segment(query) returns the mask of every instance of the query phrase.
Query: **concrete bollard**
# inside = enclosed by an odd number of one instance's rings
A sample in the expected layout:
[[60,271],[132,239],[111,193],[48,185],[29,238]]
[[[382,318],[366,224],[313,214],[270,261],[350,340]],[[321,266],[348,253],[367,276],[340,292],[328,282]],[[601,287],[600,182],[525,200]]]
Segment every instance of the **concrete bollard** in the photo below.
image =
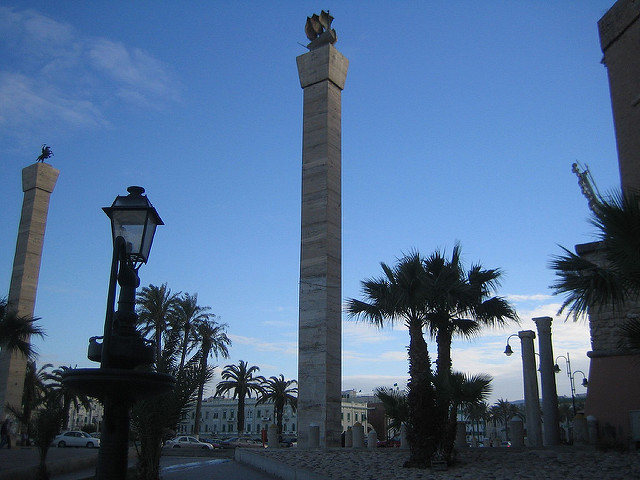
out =
[[463,449],[468,447],[466,436],[466,424],[463,422],[457,422],[456,428],[455,447],[458,449]]
[[362,424],[357,421],[353,426],[353,448],[364,448],[364,428]]
[[309,448],[319,448],[320,444],[320,427],[317,425],[311,425],[309,428]]
[[370,450],[377,447],[377,435],[376,431],[372,429],[368,433],[367,442],[367,446]]
[[587,423],[587,419],[583,413],[578,413],[573,420],[573,432],[574,442],[577,444],[587,444],[589,440],[588,433]]
[[267,442],[268,448],[280,448],[279,439],[278,428],[276,424],[271,424],[268,426],[267,437]]
[[514,448],[524,448],[524,429],[523,420],[519,417],[514,417],[510,419],[511,439],[511,446]]
[[352,427],[348,427],[346,432],[345,435],[345,448],[352,448],[353,446],[353,432]]
[[406,425],[402,424],[400,430],[400,448],[403,449],[408,449],[409,445],[407,439],[407,429]]
[[598,444],[598,422],[595,416],[589,415],[586,420],[587,422],[587,426],[588,438],[589,444],[594,445]]

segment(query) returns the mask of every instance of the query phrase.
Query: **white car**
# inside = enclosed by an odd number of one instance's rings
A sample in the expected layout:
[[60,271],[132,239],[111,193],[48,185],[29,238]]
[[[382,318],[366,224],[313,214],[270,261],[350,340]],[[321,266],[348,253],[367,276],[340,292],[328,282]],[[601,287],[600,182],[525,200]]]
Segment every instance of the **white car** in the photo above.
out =
[[211,443],[203,442],[194,437],[188,436],[180,436],[170,440],[165,443],[165,447],[170,448],[196,448],[209,450],[213,450],[215,448]]
[[81,447],[94,448],[100,447],[100,439],[94,437],[83,431],[67,431],[55,437],[52,444],[60,448],[69,447]]

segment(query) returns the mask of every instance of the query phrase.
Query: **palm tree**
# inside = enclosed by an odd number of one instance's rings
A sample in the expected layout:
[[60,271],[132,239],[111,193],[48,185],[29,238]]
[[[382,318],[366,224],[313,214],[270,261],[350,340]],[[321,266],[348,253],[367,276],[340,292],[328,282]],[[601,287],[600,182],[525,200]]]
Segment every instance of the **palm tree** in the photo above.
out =
[[245,399],[248,395],[250,399],[253,392],[259,395],[263,392],[262,384],[266,381],[264,377],[253,375],[260,370],[258,366],[248,366],[247,362],[240,360],[238,365],[226,365],[221,374],[222,381],[219,382],[216,388],[216,395],[222,395],[228,392],[233,392],[233,398],[238,400],[237,423],[237,429],[239,434],[244,433],[244,413]]
[[159,287],[151,284],[147,287],[144,287],[137,296],[139,323],[142,327],[142,334],[147,336],[152,332],[156,350],[156,358],[157,362],[161,362],[163,349],[162,340],[168,324],[175,314],[176,305],[179,299],[179,293],[173,295],[165,282]]
[[[484,400],[475,404],[467,404],[464,408],[466,419],[470,421],[472,425],[472,432],[474,437],[479,439],[480,431],[480,422],[483,422],[485,425],[485,434],[486,432],[486,422],[488,415],[489,406]],[[479,435],[476,437],[476,431]]]
[[30,427],[32,414],[42,403],[47,392],[47,387],[46,383],[47,377],[47,369],[52,367],[52,364],[46,364],[38,369],[35,362],[30,360],[27,363],[21,406],[7,405],[7,408],[21,424],[21,431],[30,439]]
[[5,298],[0,300],[0,349],[5,350],[10,354],[18,353],[30,360],[34,360],[37,356],[37,352],[30,341],[31,337],[35,335],[41,338],[46,335],[44,330],[35,323],[41,319],[29,315],[23,316],[18,315]]
[[[449,410],[448,435],[455,440],[458,410],[466,411],[476,405],[481,405],[486,401],[492,390],[491,382],[494,378],[490,375],[485,373],[473,375],[469,375],[459,372],[453,372],[451,376],[451,389],[452,393],[451,400],[451,405]],[[453,443],[449,445],[445,445],[445,449],[448,448],[453,449]],[[451,455],[453,451],[446,451],[446,455]]]
[[[477,333],[483,327],[503,326],[508,320],[518,322],[518,316],[513,308],[504,298],[493,296],[502,274],[499,269],[485,269],[479,264],[475,264],[466,272],[461,260],[461,246],[456,242],[450,259],[445,258],[444,252],[437,251],[424,260],[426,300],[428,307],[426,318],[426,325],[431,335],[436,341],[438,352],[436,375],[437,409],[440,420],[445,427],[441,446],[448,460],[453,450],[455,439],[455,430],[457,407],[453,401],[451,346],[454,334],[469,338]],[[472,380],[460,376],[457,380],[459,388],[462,380]],[[482,380],[477,377],[475,381]]]
[[46,464],[46,458],[50,447],[55,437],[59,432],[62,415],[62,411],[59,392],[47,390],[43,402],[43,408],[39,409],[34,418],[30,423],[29,429],[32,433],[34,442],[39,451],[39,460],[38,469],[36,475],[36,480],[48,480],[50,477]]
[[[142,480],[155,480],[159,478],[159,469],[162,441],[175,432],[176,426],[185,413],[193,407],[196,400],[196,393],[203,377],[199,368],[199,359],[196,354],[186,362],[181,373],[178,372],[178,350],[170,348],[162,352],[163,361],[155,365],[156,372],[169,374],[176,378],[176,383],[173,391],[157,397],[140,401],[134,404],[132,411],[132,430],[136,432],[140,441],[140,448],[138,452],[137,477]],[[210,376],[205,376],[205,381],[209,380]]]
[[[200,351],[198,352],[199,362],[200,380],[198,388],[198,393],[195,414],[195,423],[194,434],[198,436],[199,432],[202,400],[205,385],[207,381],[209,368],[207,363],[210,355],[214,355],[216,359],[220,356],[227,358],[229,357],[228,348],[231,344],[231,341],[226,334],[227,324],[219,324],[213,320],[202,320],[197,323],[195,329],[200,342]],[[213,374],[211,371],[211,378]]]
[[515,416],[520,416],[520,411],[517,406],[501,398],[500,397],[495,404],[490,407],[489,412],[491,417],[496,421],[501,422],[505,429],[506,441],[509,441],[509,420]]
[[[395,436],[400,430],[402,425],[408,425],[409,419],[409,411],[407,397],[407,392],[387,387],[377,387],[374,391],[375,396],[380,400],[384,408],[386,417],[390,420],[387,425],[387,430],[391,430],[395,433],[391,436]],[[388,438],[388,431],[386,433]]]
[[568,310],[568,314],[575,317],[587,313],[589,308],[596,307],[600,308],[609,304],[616,308],[624,305],[625,300],[638,297],[640,290],[640,207],[638,195],[613,192],[607,200],[603,200],[592,213],[590,223],[596,227],[596,233],[603,257],[599,263],[589,261],[563,248],[565,255],[555,256],[551,263],[551,268],[556,270],[556,282],[552,286],[557,293],[567,295],[560,311]]
[[417,251],[404,256],[393,268],[381,262],[383,276],[361,282],[365,300],[348,299],[346,308],[349,315],[357,320],[362,320],[378,328],[392,326],[399,321],[403,322],[409,331],[409,378],[407,399],[409,410],[409,419],[407,437],[410,448],[409,466],[426,467],[435,451],[441,434],[435,414],[435,393],[431,368],[431,361],[423,332],[429,310],[428,299],[424,281],[425,273],[423,261]]
[[177,302],[174,320],[173,329],[179,329],[182,334],[182,340],[180,350],[179,375],[182,372],[186,359],[187,354],[195,347],[198,341],[196,333],[196,327],[198,323],[208,321],[213,319],[215,315],[210,312],[210,307],[203,306],[199,306],[197,300],[197,294],[192,295],[185,293]]
[[291,405],[295,413],[297,406],[297,397],[298,389],[296,380],[285,380],[284,375],[280,374],[278,377],[272,376],[263,383],[263,390],[259,395],[256,405],[263,403],[270,402],[274,404],[275,417],[279,435],[282,435],[283,412],[286,405]]
[[75,393],[65,387],[62,381],[66,372],[67,372],[73,369],[71,367],[61,366],[44,375],[48,383],[48,388],[58,393],[61,399],[62,415],[62,430],[68,430],[70,411],[72,404],[75,409],[77,409],[81,403],[85,409],[90,409],[90,399],[85,395]]

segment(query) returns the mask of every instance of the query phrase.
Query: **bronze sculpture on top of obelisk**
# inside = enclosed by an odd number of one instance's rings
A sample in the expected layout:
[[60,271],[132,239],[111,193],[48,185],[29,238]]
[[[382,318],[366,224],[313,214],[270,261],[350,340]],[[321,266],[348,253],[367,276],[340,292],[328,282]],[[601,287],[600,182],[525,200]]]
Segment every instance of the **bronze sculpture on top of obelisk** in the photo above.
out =
[[[44,162],[54,154],[47,145],[43,145],[41,155],[37,158],[35,163],[22,169],[22,183],[24,195],[11,280],[8,298],[8,307],[14,310],[18,316],[32,317],[34,313],[36,295],[50,196],[55,186],[60,171]],[[4,409],[7,404],[17,406],[21,405],[27,359],[20,353],[11,354],[3,349],[0,353],[0,418],[4,418]]]
[[310,41],[307,47],[310,51],[296,58],[299,77],[304,93],[303,124],[301,238],[300,288],[299,292],[298,421],[298,444],[302,447],[339,447],[342,430],[340,415],[341,402],[341,94],[346,78],[348,62],[333,45],[338,37],[331,27],[332,17],[324,10],[321,15],[308,16],[305,31]]

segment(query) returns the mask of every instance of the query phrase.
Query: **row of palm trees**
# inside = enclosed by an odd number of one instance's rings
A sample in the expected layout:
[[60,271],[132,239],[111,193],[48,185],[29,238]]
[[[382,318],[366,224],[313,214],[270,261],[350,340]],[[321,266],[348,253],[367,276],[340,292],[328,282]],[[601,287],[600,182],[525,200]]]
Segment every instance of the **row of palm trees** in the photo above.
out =
[[[362,281],[363,299],[348,299],[347,312],[353,318],[364,321],[378,328],[384,328],[402,321],[409,331],[409,378],[407,398],[409,418],[407,436],[410,448],[408,466],[425,467],[436,457],[450,462],[453,457],[458,403],[455,396],[456,378],[452,369],[451,346],[453,337],[473,338],[486,326],[501,326],[510,321],[518,322],[518,317],[513,307],[503,298],[495,295],[502,273],[499,269],[485,269],[479,264],[474,264],[467,271],[461,259],[461,246],[456,243],[449,258],[439,249],[426,258],[415,251],[404,256],[392,267],[382,262],[382,276]],[[436,340],[437,354],[434,373],[425,334]]]
[[297,407],[297,396],[298,390],[296,380],[285,380],[284,375],[272,376],[268,379],[259,375],[253,375],[260,371],[258,366],[249,366],[247,362],[240,360],[237,365],[226,365],[221,374],[221,379],[216,388],[216,395],[222,396],[226,394],[232,394],[232,398],[238,400],[237,409],[237,430],[241,435],[244,431],[244,414],[245,398],[251,398],[252,393],[256,394],[257,400],[257,405],[265,403],[273,403],[275,416],[279,436],[282,432],[282,422],[285,405],[291,405],[294,412]]

